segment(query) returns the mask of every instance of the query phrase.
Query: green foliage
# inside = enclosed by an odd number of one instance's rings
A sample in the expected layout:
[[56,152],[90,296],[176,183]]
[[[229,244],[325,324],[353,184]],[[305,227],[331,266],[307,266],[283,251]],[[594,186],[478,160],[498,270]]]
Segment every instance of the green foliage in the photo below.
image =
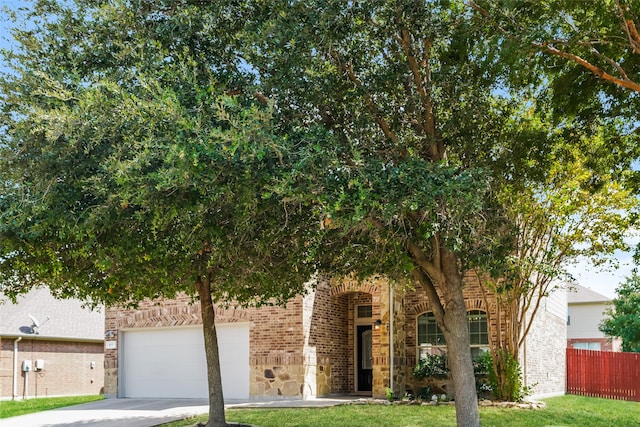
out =
[[488,375],[493,369],[493,359],[490,352],[484,351],[481,356],[474,359],[474,372],[476,376],[481,376]]
[[567,0],[530,0],[514,2],[504,2],[492,0],[469,1],[475,12],[494,28],[495,56],[500,58],[502,65],[509,68],[510,79],[538,84],[546,96],[553,101],[554,115],[560,120],[569,115],[576,115],[585,123],[591,122],[594,116],[625,117],[628,125],[637,119],[640,82],[640,40],[637,30],[640,25],[640,3],[636,0],[599,1],[584,7],[578,2]]
[[[434,355],[427,354],[420,358],[417,364],[412,371],[413,376],[417,379],[422,379],[432,377],[443,377],[448,375],[449,371],[447,364],[447,359],[446,354]],[[491,386],[486,383],[486,378],[493,370],[493,363],[492,358],[489,352],[484,352],[481,358],[473,360],[474,373],[476,380],[476,388],[478,393],[487,391],[491,391]],[[423,400],[428,400],[431,396],[431,390],[428,386],[422,388],[416,395]]]
[[419,389],[416,395],[417,398],[421,400],[426,402],[431,400],[432,392],[431,388],[428,386],[424,386]]
[[224,12],[211,7],[205,15],[197,5],[180,7],[173,12],[163,6],[121,1],[33,9],[40,31],[15,31],[21,50],[7,53],[15,71],[0,80],[2,92],[2,131],[0,142],[0,277],[6,294],[14,296],[39,283],[47,283],[58,296],[76,296],[93,302],[134,304],[145,297],[171,296],[180,291],[192,294],[197,277],[211,278],[213,299],[248,304],[283,302],[300,291],[315,269],[309,259],[309,243],[299,207],[268,193],[270,186],[291,169],[287,139],[272,134],[272,104],[260,104],[247,96],[228,96],[229,84],[243,80],[243,72],[229,65],[235,56],[223,47],[228,28],[219,28],[205,37],[198,32],[215,22],[231,24]]
[[251,77],[230,45],[241,19],[221,2],[207,3],[118,1],[53,1],[37,2],[27,13],[32,28],[13,32],[19,48],[3,55],[13,70],[0,78],[0,283],[4,294],[14,299],[34,286],[46,284],[57,297],[76,297],[93,304],[134,306],[146,298],[173,297],[180,292],[200,298],[205,329],[205,348],[209,373],[210,425],[224,425],[224,410],[212,301],[222,305],[282,304],[304,291],[316,268],[311,256],[314,243],[310,231],[318,228],[299,203],[268,193],[274,182],[282,181],[296,162],[290,158],[294,148],[286,136],[274,134],[273,102],[253,96]]
[[394,391],[390,388],[386,387],[388,388],[385,388],[385,392],[386,400],[390,402],[394,401],[395,399],[395,395]]
[[[286,101],[279,103],[282,124],[291,138],[300,139],[301,163],[298,170],[291,173],[291,183],[275,190],[307,189],[288,196],[303,197],[306,204],[313,207],[319,221],[331,220],[331,226],[324,229],[328,244],[319,255],[329,271],[349,271],[365,276],[374,272],[405,278],[414,266],[407,255],[406,244],[415,241],[429,251],[428,240],[437,235],[447,247],[464,254],[465,267],[482,254],[499,252],[493,239],[484,239],[489,211],[485,209],[492,199],[490,171],[484,163],[468,164],[466,147],[484,141],[478,130],[496,131],[503,120],[500,103],[491,103],[485,81],[478,77],[476,65],[460,58],[469,55],[470,27],[455,14],[462,5],[436,1],[428,7],[409,3],[400,8],[386,4],[358,4],[340,1],[325,2],[297,2],[289,6],[276,1],[270,10],[256,10],[255,21],[248,19],[248,29],[256,46],[249,56],[261,74],[260,80],[266,93],[287,93]],[[444,134],[449,158],[440,162],[429,154],[439,136],[426,133],[420,88],[406,87],[408,72],[407,55],[394,35],[404,26],[414,35],[415,57],[432,55],[434,78],[424,84],[433,85],[435,107],[445,119],[436,122],[437,134]],[[418,41],[435,38],[431,53]],[[373,107],[366,99],[380,100]],[[303,113],[307,123],[300,124]],[[459,86],[458,80],[468,82]]]
[[449,371],[447,364],[447,358],[445,354],[427,354],[422,356],[413,370],[413,376],[418,379],[429,377],[438,377],[447,376]]
[[[118,0],[83,2],[36,2],[30,15],[35,29],[14,32],[21,49],[5,54],[15,73],[1,78],[0,195],[0,278],[8,294],[15,295],[45,280],[60,296],[76,296],[112,304],[183,292],[194,293],[192,284],[207,277],[215,300],[253,304],[281,302],[303,290],[303,282],[315,271],[332,275],[354,273],[362,277],[380,273],[402,281],[419,272],[423,287],[435,286],[452,301],[462,296],[463,271],[475,267],[495,275],[523,272],[523,266],[503,262],[513,257],[518,228],[510,209],[521,193],[528,204],[544,199],[566,208],[564,218],[573,218],[572,199],[587,196],[612,178],[633,182],[624,172],[637,154],[637,135],[612,118],[614,112],[637,111],[630,97],[616,101],[596,93],[580,111],[570,111],[560,95],[563,72],[542,74],[518,44],[468,9],[469,2],[442,0],[424,2],[274,1],[160,2]],[[507,3],[516,10],[515,20],[541,33],[559,22],[558,5],[569,7],[582,27],[591,15],[561,1]],[[580,191],[545,199],[549,176],[567,179],[554,168],[567,160],[592,174],[580,181]],[[457,304],[442,304],[434,290],[431,305],[444,311]],[[591,236],[620,231],[596,224]],[[545,259],[543,266],[554,273],[560,269]],[[616,244],[592,239],[608,251]],[[600,121],[593,115],[606,110],[611,115]],[[573,148],[584,151],[584,159],[574,156]],[[470,363],[463,375],[472,376]]]
[[498,360],[494,360],[490,353],[487,352],[483,361],[489,372],[488,373],[489,384],[495,399],[515,402],[519,402],[532,393],[532,386],[523,386],[522,370],[518,361],[512,354],[500,349],[498,352]]
[[608,337],[613,338],[620,337],[622,340],[622,349],[626,352],[640,352],[640,277],[635,270],[632,275],[626,279],[626,281],[616,288],[617,297],[613,299],[612,306],[605,312],[611,317],[604,319],[600,326],[600,330]]

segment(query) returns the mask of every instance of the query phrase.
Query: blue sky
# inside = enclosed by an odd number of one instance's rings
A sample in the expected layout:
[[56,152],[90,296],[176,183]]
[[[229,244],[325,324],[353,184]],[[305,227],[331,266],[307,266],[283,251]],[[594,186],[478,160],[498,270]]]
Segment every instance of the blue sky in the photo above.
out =
[[[619,269],[612,271],[599,271],[593,267],[586,261],[579,262],[569,268],[569,270],[579,284],[587,287],[610,298],[615,298],[615,288],[623,281],[625,277],[629,276],[633,267],[632,253],[625,253],[619,252],[617,255],[620,265]],[[7,6],[13,9],[26,6],[29,2],[21,0],[0,0],[0,47],[4,48],[12,46],[8,30],[11,24],[2,8]],[[0,58],[0,72],[5,72],[7,69],[5,64]],[[639,242],[634,240],[634,246]]]
[[[0,48],[5,48],[10,46],[10,38],[9,29],[12,25],[4,9],[8,7],[12,9],[16,9],[27,5],[27,2],[20,0],[0,0]],[[0,72],[6,71],[6,66],[3,60],[0,60]]]
[[590,288],[594,291],[611,298],[615,298],[615,288],[630,275],[634,266],[632,257],[632,253],[617,252],[617,258],[620,265],[618,269],[613,271],[599,271],[585,261],[580,262],[570,267],[569,272],[574,276],[577,284]]

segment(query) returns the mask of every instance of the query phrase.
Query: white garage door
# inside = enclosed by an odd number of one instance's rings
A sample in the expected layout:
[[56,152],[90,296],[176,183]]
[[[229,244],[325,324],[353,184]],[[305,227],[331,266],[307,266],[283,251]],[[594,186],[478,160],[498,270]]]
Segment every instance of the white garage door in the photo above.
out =
[[[125,397],[168,398],[208,398],[207,372],[202,327],[184,327],[182,328],[163,328],[123,331],[120,343],[120,368],[121,394]],[[224,397],[227,399],[248,398],[249,392],[249,324],[225,324],[217,326]]]

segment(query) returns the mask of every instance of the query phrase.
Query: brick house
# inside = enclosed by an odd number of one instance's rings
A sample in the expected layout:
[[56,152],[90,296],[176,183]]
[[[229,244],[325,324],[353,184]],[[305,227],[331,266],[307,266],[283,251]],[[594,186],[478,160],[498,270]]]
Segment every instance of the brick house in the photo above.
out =
[[[216,316],[224,393],[226,399],[308,398],[344,394],[384,397],[386,387],[393,388],[398,396],[421,387],[411,373],[420,354],[445,350],[423,291],[391,288],[385,280],[377,279],[362,283],[320,284],[306,295],[293,298],[285,308],[267,307],[256,309],[216,309]],[[137,310],[107,309],[106,317],[107,343],[105,353],[105,395],[113,397],[207,397],[206,373],[199,305],[185,297],[172,300],[147,301]],[[565,372],[566,301],[562,292],[559,304],[549,297],[537,315],[536,324],[523,351],[524,379],[538,395],[564,394]],[[488,348],[489,330],[495,323],[481,293],[477,276],[470,274],[465,279],[465,292],[474,354]],[[443,387],[451,394],[444,379]]]
[[18,299],[16,305],[0,296],[0,399],[26,399],[38,397],[68,396],[75,395],[95,395],[103,392],[104,376],[104,311],[92,311],[82,307],[82,302],[74,299],[60,300],[54,298],[48,288],[36,288]]
[[567,296],[568,300],[567,335],[567,348],[609,351],[621,351],[622,347],[622,342],[620,338],[611,339],[606,337],[599,329],[599,325],[607,316],[605,311],[611,303],[611,299],[588,288],[576,284]]

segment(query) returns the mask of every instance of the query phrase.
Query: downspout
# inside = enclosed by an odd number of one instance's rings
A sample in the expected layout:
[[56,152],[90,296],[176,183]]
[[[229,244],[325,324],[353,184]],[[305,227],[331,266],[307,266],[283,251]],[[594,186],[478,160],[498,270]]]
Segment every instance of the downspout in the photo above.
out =
[[13,400],[16,400],[17,396],[17,384],[18,362],[18,342],[22,340],[21,336],[17,337],[14,342],[13,360],[14,364],[13,377]]
[[[528,387],[527,375],[528,371],[527,360],[527,341],[526,336],[523,342],[523,365],[522,369],[523,375],[523,385],[525,388]],[[523,320],[524,326],[524,330],[526,331],[527,324],[527,320],[526,315]]]
[[390,315],[389,331],[390,337],[390,388],[395,394],[394,383],[394,313],[393,288],[391,284],[389,285]]

